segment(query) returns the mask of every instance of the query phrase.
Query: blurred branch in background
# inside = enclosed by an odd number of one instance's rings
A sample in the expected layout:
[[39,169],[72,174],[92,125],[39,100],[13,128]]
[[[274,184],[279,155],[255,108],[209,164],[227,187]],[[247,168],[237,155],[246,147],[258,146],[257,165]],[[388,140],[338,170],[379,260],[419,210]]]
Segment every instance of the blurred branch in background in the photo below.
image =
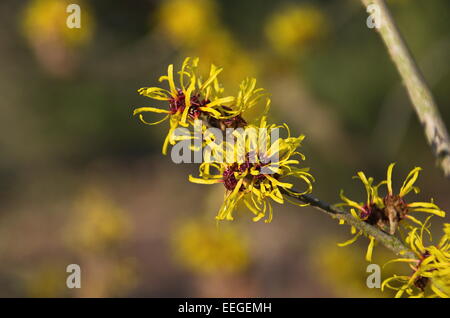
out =
[[376,28],[380,34],[388,50],[390,55],[400,74],[404,82],[414,108],[424,128],[426,137],[446,177],[450,177],[450,143],[448,133],[445,126],[431,92],[398,29],[388,9],[384,0],[361,0],[368,10],[370,5],[376,5],[379,12],[380,25]]

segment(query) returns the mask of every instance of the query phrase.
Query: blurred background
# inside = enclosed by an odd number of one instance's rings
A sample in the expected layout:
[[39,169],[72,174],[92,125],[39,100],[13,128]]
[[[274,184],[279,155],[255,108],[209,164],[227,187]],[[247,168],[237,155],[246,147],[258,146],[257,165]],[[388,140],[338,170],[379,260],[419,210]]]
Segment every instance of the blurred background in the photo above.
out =
[[[350,297],[384,297],[392,294],[366,288],[365,238],[350,247],[340,248],[335,245],[350,238],[349,228],[310,208],[274,204],[274,220],[269,224],[252,222],[247,213],[240,213],[235,222],[216,224],[215,217],[223,197],[223,187],[194,185],[188,182],[187,175],[199,168],[194,164],[175,165],[160,153],[168,122],[151,128],[132,117],[132,109],[142,106],[154,106],[153,101],[137,94],[137,88],[155,85],[170,63],[180,64],[185,56],[198,56],[205,67],[212,63],[225,67],[221,77],[225,86],[234,92],[241,80],[253,75],[272,95],[271,121],[288,122],[294,135],[306,134],[303,149],[316,180],[313,194],[329,202],[339,202],[339,189],[345,189],[347,195],[361,201],[365,199],[364,188],[352,177],[360,169],[379,180],[384,178],[388,163],[396,161],[395,179],[398,187],[409,170],[418,165],[425,168],[418,181],[424,201],[432,197],[445,210],[450,211],[450,183],[437,167],[396,71],[378,35],[366,27],[366,12],[359,1],[179,0],[92,1],[64,0],[1,0],[0,8],[0,296],[51,297]],[[388,0],[389,5],[434,94],[446,124],[450,127],[450,1]],[[66,265],[79,263],[82,273],[82,289],[66,288]],[[66,7],[71,2],[81,6],[81,29],[68,29]],[[376,246],[373,262],[382,264],[393,255],[381,246]],[[396,267],[383,268],[382,277],[387,278]]]

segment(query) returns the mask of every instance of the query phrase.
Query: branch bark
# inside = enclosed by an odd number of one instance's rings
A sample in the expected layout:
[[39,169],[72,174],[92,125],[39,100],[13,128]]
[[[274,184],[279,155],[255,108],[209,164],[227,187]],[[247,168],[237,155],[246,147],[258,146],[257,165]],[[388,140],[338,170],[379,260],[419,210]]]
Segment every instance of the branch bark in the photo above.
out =
[[307,204],[331,216],[331,217],[343,220],[348,224],[363,232],[365,236],[372,236],[377,241],[396,254],[406,258],[417,259],[416,255],[401,242],[397,237],[390,235],[376,227],[369,224],[355,217],[346,211],[333,206],[310,195],[293,194],[283,190],[283,193],[303,203]]
[[423,127],[428,142],[438,162],[446,177],[450,177],[450,139],[446,128],[431,92],[421,72],[411,54],[384,0],[361,0],[367,9],[369,5],[375,5],[379,13],[379,28],[375,28],[378,32],[386,46],[391,57],[405,85],[414,109]]

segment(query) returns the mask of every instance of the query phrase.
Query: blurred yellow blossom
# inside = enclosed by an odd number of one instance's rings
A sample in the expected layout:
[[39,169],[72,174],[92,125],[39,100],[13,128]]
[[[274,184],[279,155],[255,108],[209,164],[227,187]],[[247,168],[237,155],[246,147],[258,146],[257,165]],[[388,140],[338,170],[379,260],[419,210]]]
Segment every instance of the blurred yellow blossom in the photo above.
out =
[[118,255],[104,254],[98,254],[84,255],[80,263],[83,273],[83,278],[84,282],[81,288],[77,292],[77,296],[82,297],[122,297],[126,295],[138,284],[138,280],[136,259],[122,254]]
[[[28,41],[35,54],[37,59],[46,71],[53,75],[60,77],[66,77],[71,74],[78,64],[78,49],[84,46],[91,40],[94,27],[94,20],[89,8],[84,1],[54,0],[32,0],[27,5],[24,10],[21,22],[22,32]],[[80,7],[80,28],[69,28],[67,24],[67,19],[72,13],[67,11],[67,7],[71,4],[78,4]]]
[[296,53],[300,53],[313,43],[321,39],[328,30],[328,24],[325,16],[321,10],[313,6],[307,5],[288,5],[271,16],[266,25],[265,32],[271,46],[278,52],[282,54],[289,55]]
[[69,224],[67,225],[65,234],[67,242],[72,249],[84,252],[89,251],[98,251],[110,248],[126,239],[130,233],[131,225],[126,213],[118,206],[100,189],[95,187],[91,187],[86,190],[76,202],[74,208],[74,213]]
[[[31,41],[57,41],[69,46],[79,46],[88,42],[92,36],[93,26],[93,19],[84,1],[60,0],[31,0],[25,9],[22,26],[26,37]],[[69,28],[66,22],[69,15],[66,11],[67,7],[73,3],[78,3],[81,8],[81,28]]]
[[216,7],[214,2],[210,0],[167,0],[162,2],[157,14],[159,26],[172,42],[175,45],[192,46],[202,41],[206,33],[210,32],[210,29],[214,29],[216,25]]
[[246,236],[234,226],[224,224],[216,227],[209,222],[208,222],[199,219],[180,224],[175,230],[173,237],[173,248],[175,257],[180,263],[196,273],[204,274],[233,273],[244,271],[249,266],[249,251],[248,242]]
[[224,25],[221,21],[217,6],[215,0],[167,0],[162,2],[156,15],[157,24],[160,31],[164,36],[169,39],[174,46],[181,49],[184,55],[197,56],[205,63],[199,66],[200,72],[208,72],[207,65],[220,63],[223,67],[229,67],[229,71],[223,75],[223,79],[227,87],[231,87],[238,80],[250,75],[255,77],[257,68],[254,61],[255,57],[250,55],[244,50],[234,38],[232,34]]
[[34,266],[32,269],[23,274],[24,278],[23,282],[25,291],[28,297],[61,297],[67,294],[68,290],[66,284],[67,273],[65,271],[66,265],[58,261],[54,261],[53,263],[45,263]]

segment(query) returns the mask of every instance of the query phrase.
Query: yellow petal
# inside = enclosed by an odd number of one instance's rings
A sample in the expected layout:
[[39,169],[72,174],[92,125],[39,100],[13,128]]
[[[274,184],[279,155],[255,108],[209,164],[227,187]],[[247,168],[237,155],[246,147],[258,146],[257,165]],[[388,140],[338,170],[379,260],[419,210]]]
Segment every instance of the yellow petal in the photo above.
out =
[[193,177],[192,175],[189,175],[189,181],[193,183],[202,184],[216,184],[221,182],[221,180],[219,179],[205,179]]
[[424,212],[433,214],[441,217],[445,217],[445,212],[441,210],[428,208],[413,208],[412,211],[417,212]]
[[246,200],[244,198],[244,202],[248,209],[257,216],[259,216],[261,213],[261,211],[256,208],[258,207],[256,207]]
[[165,117],[158,121],[154,122],[149,122],[145,121],[143,115],[141,114],[139,114],[139,118],[141,121],[142,122],[147,125],[155,125],[160,123],[166,120],[167,120],[170,115],[171,114],[167,114]]
[[337,246],[342,247],[349,245],[355,242],[360,235],[361,237],[362,232],[358,232],[354,237],[349,240],[342,243],[338,243]]
[[166,101],[170,99],[171,98],[170,93],[170,92],[164,89],[156,87],[151,87],[147,88],[142,88],[138,90],[140,94],[153,99]]
[[416,207],[433,208],[439,209],[439,207],[435,204],[431,202],[413,202],[408,204],[408,207],[414,208]]
[[142,108],[138,108],[133,111],[133,115],[135,115],[144,112],[164,113],[169,114],[170,112],[168,110],[156,108],[150,107],[140,107]]
[[229,96],[227,97],[219,98],[211,102],[204,106],[207,107],[211,107],[219,105],[221,105],[235,101],[233,96]]
[[392,185],[392,171],[395,165],[395,163],[391,163],[388,168],[387,173],[387,183],[388,193],[392,195],[393,194]]
[[200,89],[202,90],[209,86],[217,77],[222,71],[223,70],[222,68],[218,68],[214,65],[212,63],[211,68],[210,75],[208,79],[203,83]]
[[185,106],[181,119],[181,123],[184,124],[186,123],[187,118],[189,110],[191,105],[191,100],[190,102],[192,92],[195,88],[195,75],[192,79],[191,77],[191,81],[190,85],[188,89],[185,93]]
[[221,114],[220,112],[212,108],[204,107],[199,107],[199,108],[201,111],[209,113],[216,117],[216,118],[220,116]]
[[281,182],[277,180],[271,176],[269,175],[265,175],[267,179],[269,179],[272,183],[273,185],[278,186],[289,189],[293,187],[293,185],[289,183],[287,183]]
[[373,249],[375,242],[375,238],[371,236],[368,238],[370,238],[370,242],[367,250],[366,256],[366,260],[369,262],[371,262],[372,258]]
[[168,73],[167,78],[172,95],[176,95],[177,92],[176,89],[173,77],[173,64],[170,64],[168,67]]
[[410,172],[406,178],[400,190],[400,194],[399,192],[400,197],[402,197],[409,193],[414,188],[413,185],[417,179],[420,171],[423,169],[419,167],[415,167],[414,169],[410,171]]

